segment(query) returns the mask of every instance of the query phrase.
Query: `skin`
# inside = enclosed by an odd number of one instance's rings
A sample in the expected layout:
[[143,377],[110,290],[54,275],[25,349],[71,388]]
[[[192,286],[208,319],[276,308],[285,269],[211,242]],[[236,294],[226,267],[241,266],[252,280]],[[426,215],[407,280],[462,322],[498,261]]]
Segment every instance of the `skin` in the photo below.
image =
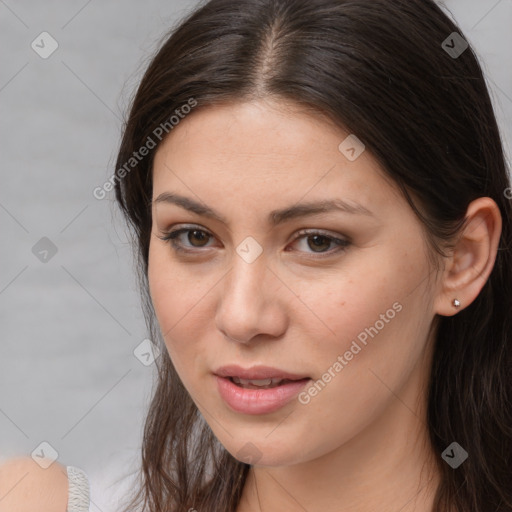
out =
[[[218,439],[233,456],[243,461],[242,450],[249,441],[259,450],[245,486],[238,512],[308,511],[337,512],[359,511],[424,512],[432,510],[433,492],[439,480],[427,434],[425,414],[426,391],[436,315],[454,315],[476,298],[493,267],[502,221],[495,202],[481,197],[469,205],[467,226],[454,250],[433,269],[422,227],[415,214],[367,150],[351,162],[337,148],[349,133],[296,105],[267,99],[203,108],[184,118],[155,153],[153,200],[165,193],[179,194],[201,202],[225,217],[226,224],[172,204],[153,201],[148,277],[154,308],[170,355],[181,380]],[[213,373],[221,365],[233,363],[245,367],[262,364],[308,376],[317,382],[359,335],[397,303],[402,307],[307,405],[294,400],[273,414],[249,415],[232,411],[219,395]],[[320,199],[340,199],[366,207],[373,215],[333,212],[292,219],[273,228],[267,221],[269,211]],[[311,236],[294,239],[303,227],[351,241],[343,250],[327,239],[316,246]],[[235,250],[248,235],[255,239],[263,251],[251,264],[240,257]],[[207,232],[183,234],[178,239],[189,254],[177,252],[161,236],[184,225]],[[455,297],[463,304],[458,310],[451,304]]]
[[50,466],[44,469],[36,463],[29,457],[18,457],[4,462],[0,467],[0,512],[66,512],[68,497],[68,480],[66,468],[57,462],[53,462]]

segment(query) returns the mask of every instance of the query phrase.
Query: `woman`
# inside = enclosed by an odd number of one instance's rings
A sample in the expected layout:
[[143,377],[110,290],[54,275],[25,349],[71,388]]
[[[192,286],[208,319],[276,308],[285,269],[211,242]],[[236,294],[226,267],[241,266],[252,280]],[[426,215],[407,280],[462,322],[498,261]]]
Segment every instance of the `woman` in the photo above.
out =
[[145,426],[140,487],[125,510],[170,511],[305,511],[512,511],[512,399],[510,373],[512,346],[512,245],[510,187],[500,136],[481,69],[461,31],[431,0],[212,0],[201,7],[173,31],[151,62],[134,97],[118,155],[115,176],[116,197],[133,230],[139,258],[141,283],[152,338],[162,351],[158,364],[158,381]]
[[[126,510],[293,510],[512,511],[510,339],[511,325],[511,189],[496,123],[480,66],[460,30],[430,1],[219,0],[207,3],[174,31],[151,63],[134,100],[118,157],[115,182],[118,201],[134,230],[149,325],[163,355],[157,360],[159,381],[147,419],[142,456],[141,488]],[[42,471],[29,458],[0,467],[0,508],[63,510],[71,486],[61,465]],[[19,490],[27,486],[32,505]]]
[[510,185],[497,125],[480,66],[458,27],[430,0],[211,0],[175,29],[150,63],[133,100],[116,164],[116,197],[134,232],[147,317],[154,341],[164,350],[157,360],[159,380],[147,418],[142,451],[141,486],[126,510],[268,511],[512,511],[512,392],[508,369],[511,363],[512,282]]

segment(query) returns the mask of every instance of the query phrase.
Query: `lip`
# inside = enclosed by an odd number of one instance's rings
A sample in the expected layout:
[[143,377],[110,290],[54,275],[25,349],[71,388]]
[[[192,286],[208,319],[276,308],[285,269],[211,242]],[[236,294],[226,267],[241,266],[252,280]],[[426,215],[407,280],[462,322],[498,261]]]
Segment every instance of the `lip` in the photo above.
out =
[[264,389],[254,389],[242,388],[233,383],[228,377],[221,377],[216,374],[217,385],[220,395],[229,407],[236,412],[253,415],[262,414],[266,414],[277,411],[291,401],[306,385],[312,379],[306,379],[285,383],[272,388]]
[[310,376],[296,374],[283,370],[267,366],[259,365],[246,369],[236,365],[227,365],[219,368],[212,373],[220,377],[235,377],[252,380],[272,378],[278,378],[292,380],[301,380],[309,377]]
[[[277,411],[291,401],[306,385],[311,379],[307,377],[271,367],[257,366],[248,369],[244,369],[236,365],[220,367],[215,373],[215,377],[219,393],[228,406],[236,412],[253,415],[266,414]],[[289,379],[290,381],[272,388],[264,389],[251,389],[239,387],[231,381],[228,377],[237,377],[245,379],[257,379],[276,378]]]

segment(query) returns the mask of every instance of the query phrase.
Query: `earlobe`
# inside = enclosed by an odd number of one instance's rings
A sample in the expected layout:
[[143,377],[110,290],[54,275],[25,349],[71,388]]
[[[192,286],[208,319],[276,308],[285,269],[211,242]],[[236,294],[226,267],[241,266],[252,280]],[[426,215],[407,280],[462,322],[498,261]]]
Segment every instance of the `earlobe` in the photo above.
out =
[[500,211],[495,201],[488,197],[480,197],[469,204],[466,214],[465,223],[459,235],[445,266],[440,291],[435,301],[435,312],[443,316],[451,316],[472,303],[478,295],[491,274],[496,258],[502,227],[502,220]]

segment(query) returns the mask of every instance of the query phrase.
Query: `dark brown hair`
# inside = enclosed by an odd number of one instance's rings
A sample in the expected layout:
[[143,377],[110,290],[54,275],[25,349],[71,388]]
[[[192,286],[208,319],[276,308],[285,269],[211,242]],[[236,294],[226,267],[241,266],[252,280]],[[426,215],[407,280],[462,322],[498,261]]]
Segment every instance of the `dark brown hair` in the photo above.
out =
[[[495,200],[504,219],[499,249],[493,271],[476,300],[453,317],[435,317],[438,324],[428,397],[428,430],[441,475],[434,511],[512,512],[512,386],[510,372],[512,365],[512,211],[506,193],[510,186],[500,135],[482,71],[471,46],[457,56],[442,43],[456,31],[463,39],[463,33],[432,0],[211,0],[194,11],[168,36],[150,63],[134,97],[125,126],[116,164],[115,196],[133,231],[138,256],[144,307],[152,339],[161,347],[156,386],[145,424],[139,490],[126,510],[161,512],[195,510],[213,512],[235,512],[250,466],[235,459],[220,445],[183,386],[163,345],[149,295],[147,278],[151,217],[153,156],[159,144],[127,171],[126,163],[182,105],[197,101],[194,112],[206,105],[271,97],[297,102],[327,116],[340,127],[357,135],[400,189],[423,224],[432,247],[440,253],[443,243],[452,240],[463,223],[469,202],[483,195]],[[467,460],[454,470],[439,455],[455,440],[470,454]]]

